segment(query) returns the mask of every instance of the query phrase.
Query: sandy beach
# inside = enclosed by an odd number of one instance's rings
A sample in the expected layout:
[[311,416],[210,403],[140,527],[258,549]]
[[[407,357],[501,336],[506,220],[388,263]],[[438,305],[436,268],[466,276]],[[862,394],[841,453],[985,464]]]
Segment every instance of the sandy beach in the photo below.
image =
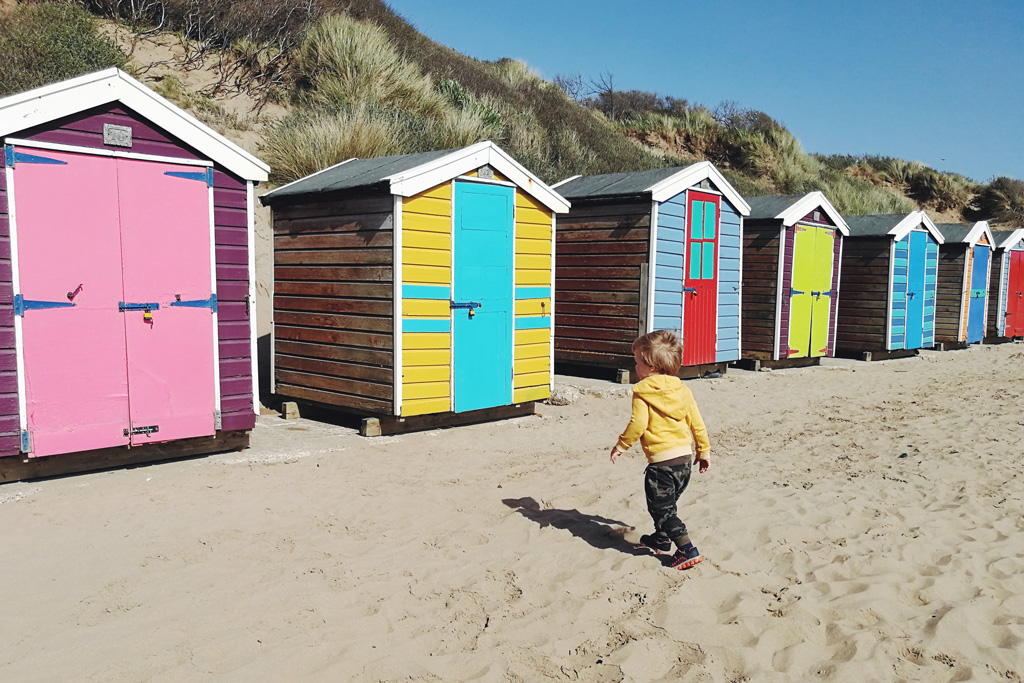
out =
[[586,391],[572,406],[539,405],[537,417],[369,440],[343,426],[262,415],[248,451],[141,467],[1,486],[0,681],[406,681],[975,681],[1020,680],[1024,673],[1024,457],[1024,345],[1006,344],[876,363],[826,359],[821,367],[756,373],[732,370],[724,377],[689,381],[708,425],[713,448],[711,470],[695,477],[681,502],[681,514],[706,561],[685,573],[662,566],[663,559],[634,550],[632,542],[651,528],[641,488],[644,460],[637,447],[612,466],[607,453],[630,415],[627,386],[560,375],[559,381]]

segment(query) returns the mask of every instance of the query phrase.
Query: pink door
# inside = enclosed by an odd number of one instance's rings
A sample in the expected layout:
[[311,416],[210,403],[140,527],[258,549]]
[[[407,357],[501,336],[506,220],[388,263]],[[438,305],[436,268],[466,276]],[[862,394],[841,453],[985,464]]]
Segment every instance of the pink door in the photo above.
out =
[[124,322],[127,342],[128,378],[132,445],[215,434],[214,309],[211,254],[210,197],[206,169],[145,161],[117,159],[124,288]]
[[22,329],[26,411],[32,457],[124,445],[128,443],[128,384],[123,316],[116,303],[122,299],[121,249],[118,220],[116,167],[113,160],[101,157],[15,148],[14,189],[20,291],[16,306]]

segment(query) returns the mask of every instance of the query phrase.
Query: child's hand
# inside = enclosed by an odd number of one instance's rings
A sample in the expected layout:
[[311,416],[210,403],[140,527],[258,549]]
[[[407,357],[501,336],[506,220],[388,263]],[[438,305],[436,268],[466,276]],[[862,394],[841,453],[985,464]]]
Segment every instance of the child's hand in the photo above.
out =
[[610,454],[610,459],[612,464],[615,464],[617,458],[622,452],[616,447],[612,447]]
[[694,464],[698,465],[698,469],[699,473],[705,473],[708,469],[710,465],[709,457],[706,459],[700,459],[699,457],[695,456]]

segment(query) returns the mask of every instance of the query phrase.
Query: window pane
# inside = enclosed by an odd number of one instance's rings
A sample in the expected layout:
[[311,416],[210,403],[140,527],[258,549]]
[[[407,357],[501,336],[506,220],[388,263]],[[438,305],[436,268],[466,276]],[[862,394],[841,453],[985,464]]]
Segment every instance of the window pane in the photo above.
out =
[[691,240],[689,246],[689,279],[701,279],[701,264],[702,242]]
[[703,230],[704,212],[704,202],[700,201],[692,201],[690,205],[692,214],[691,219],[691,230],[690,239],[701,239]]
[[700,275],[701,279],[714,279],[715,251],[715,242],[703,242],[702,270]]
[[705,202],[704,219],[704,224],[703,235],[705,239],[714,239],[716,231],[716,205],[712,202]]

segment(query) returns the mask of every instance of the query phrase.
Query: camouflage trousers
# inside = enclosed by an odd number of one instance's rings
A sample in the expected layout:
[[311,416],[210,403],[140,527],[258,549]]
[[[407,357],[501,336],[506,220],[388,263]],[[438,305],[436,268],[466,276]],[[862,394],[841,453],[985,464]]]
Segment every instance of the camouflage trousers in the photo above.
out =
[[648,510],[653,520],[656,534],[667,536],[671,541],[687,533],[687,528],[677,515],[677,502],[689,482],[691,475],[691,463],[686,463],[668,466],[656,464],[648,464],[645,473],[645,490]]

